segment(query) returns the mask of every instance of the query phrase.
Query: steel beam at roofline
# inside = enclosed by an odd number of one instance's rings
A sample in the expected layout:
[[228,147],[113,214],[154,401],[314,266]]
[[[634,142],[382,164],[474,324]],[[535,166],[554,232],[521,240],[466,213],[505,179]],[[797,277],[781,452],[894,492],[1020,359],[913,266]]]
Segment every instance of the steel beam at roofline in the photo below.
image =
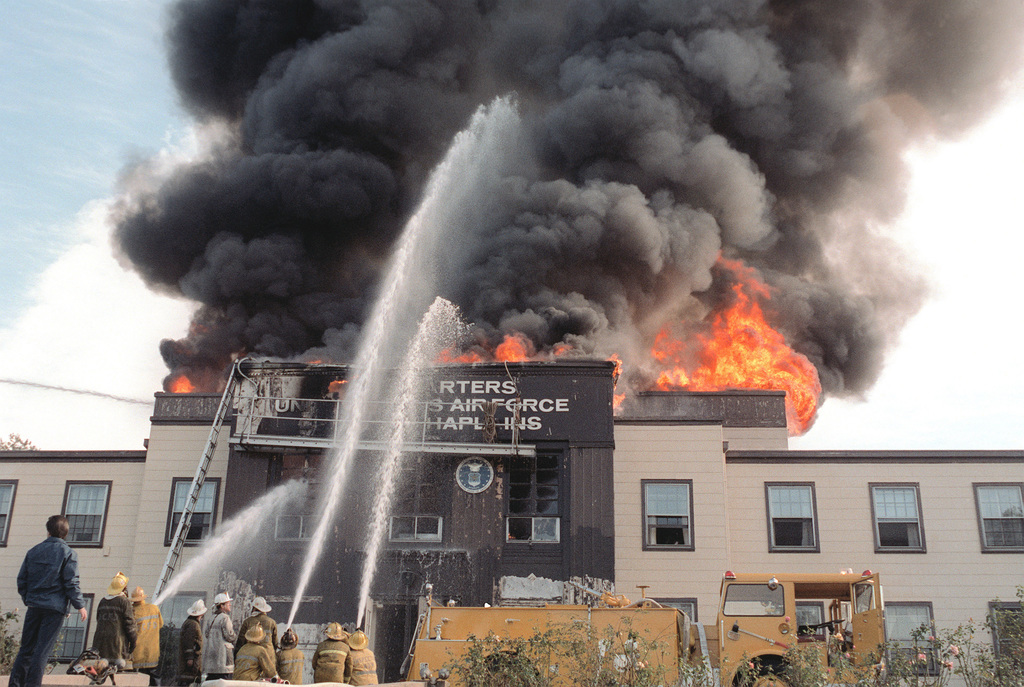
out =
[[[516,455],[532,457],[537,455],[535,446],[526,444],[512,445],[441,442],[416,442],[403,444],[403,451],[411,453],[433,453],[492,456]],[[246,450],[258,451],[267,449],[286,448],[329,448],[337,444],[332,441],[320,438],[302,437],[277,437],[260,435],[256,436],[243,435],[231,437],[230,443]],[[358,450],[377,451],[382,452],[387,450],[387,443],[382,441],[361,441],[358,445]]]

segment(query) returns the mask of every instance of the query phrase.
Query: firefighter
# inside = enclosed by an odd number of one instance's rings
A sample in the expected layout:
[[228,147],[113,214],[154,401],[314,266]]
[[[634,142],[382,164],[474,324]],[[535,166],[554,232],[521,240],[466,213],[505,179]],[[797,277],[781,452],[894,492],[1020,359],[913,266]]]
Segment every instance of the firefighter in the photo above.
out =
[[279,676],[291,684],[302,684],[304,669],[304,653],[297,648],[298,640],[297,634],[292,628],[288,628],[280,638],[281,648],[277,653],[277,671]]
[[232,599],[227,593],[221,592],[214,597],[215,613],[213,620],[206,628],[206,647],[203,657],[203,667],[208,679],[231,679],[234,672],[234,643],[237,639],[230,616]]
[[183,686],[200,681],[202,670],[203,635],[201,627],[201,621],[207,610],[203,600],[199,598],[188,610],[188,618],[183,622],[180,633],[178,685]]
[[265,635],[264,643],[270,645],[272,656],[278,645],[278,639],[276,622],[267,615],[271,610],[264,597],[256,597],[253,602],[251,615],[243,620],[238,632],[234,650],[236,656],[245,642],[245,635],[254,624],[258,624],[263,628]]
[[348,635],[339,623],[333,622],[327,626],[325,633],[327,638],[318,645],[312,658],[312,667],[314,671],[314,682],[348,682],[348,676],[345,671],[350,648],[347,643]]
[[269,645],[265,642],[266,634],[260,624],[253,624],[244,635],[246,642],[235,657],[233,680],[254,681],[277,677],[276,663],[274,655]]
[[137,586],[133,591],[131,598],[135,620],[137,625],[137,639],[135,649],[132,655],[133,667],[138,671],[149,676],[149,686],[156,685],[160,651],[159,641],[160,629],[164,624],[161,612],[158,606],[146,602],[147,597],[142,586]]
[[349,636],[347,642],[351,650],[346,661],[346,674],[349,683],[355,686],[362,685],[378,685],[375,657],[372,651],[367,648],[368,638],[362,630],[357,630]]
[[96,610],[96,629],[92,646],[100,656],[112,663],[118,660],[126,661],[130,659],[135,648],[137,637],[137,629],[132,602],[128,598],[126,588],[129,578],[120,571],[113,578],[108,586],[106,595],[99,603]]

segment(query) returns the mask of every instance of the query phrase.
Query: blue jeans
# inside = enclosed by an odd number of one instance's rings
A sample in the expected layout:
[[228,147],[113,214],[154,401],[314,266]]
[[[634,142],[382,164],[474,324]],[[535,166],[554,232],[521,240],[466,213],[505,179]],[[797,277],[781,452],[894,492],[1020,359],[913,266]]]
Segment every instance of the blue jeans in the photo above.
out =
[[40,687],[47,662],[52,652],[65,617],[63,612],[30,607],[26,609],[21,642],[21,647],[12,667],[8,687]]

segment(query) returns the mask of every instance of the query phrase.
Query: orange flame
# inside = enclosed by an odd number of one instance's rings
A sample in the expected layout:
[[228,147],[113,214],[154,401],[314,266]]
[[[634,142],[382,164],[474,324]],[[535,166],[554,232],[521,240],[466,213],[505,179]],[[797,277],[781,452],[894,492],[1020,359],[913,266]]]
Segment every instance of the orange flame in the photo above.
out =
[[171,393],[191,393],[195,391],[195,387],[192,383],[186,376],[182,374],[170,382],[169,387]]
[[452,349],[448,348],[440,352],[437,357],[437,362],[442,363],[475,363],[484,361],[484,357],[476,351],[470,351],[460,354],[456,354]]
[[[766,322],[759,300],[768,299],[770,289],[756,278],[754,270],[737,261],[720,259],[719,264],[734,273],[739,281],[732,287],[736,297],[733,304],[713,317],[710,334],[699,335],[691,345],[673,337],[669,325],[659,331],[651,355],[666,367],[656,382],[657,389],[668,390],[683,388],[696,391],[714,391],[735,388],[773,389],[786,391],[786,406],[790,433],[803,435],[814,421],[821,390],[817,371],[809,360],[789,347],[783,336]],[[686,361],[688,352],[699,363],[687,373]]]
[[[623,362],[617,354],[613,354],[608,357],[608,360],[614,362],[613,379],[613,385],[616,385],[621,375]],[[621,405],[624,401],[626,397],[626,393],[616,394],[613,393],[613,411],[618,410]]]
[[532,343],[521,334],[516,333],[506,335],[503,342],[496,347],[494,354],[495,360],[501,362],[520,362],[530,360],[536,352]]

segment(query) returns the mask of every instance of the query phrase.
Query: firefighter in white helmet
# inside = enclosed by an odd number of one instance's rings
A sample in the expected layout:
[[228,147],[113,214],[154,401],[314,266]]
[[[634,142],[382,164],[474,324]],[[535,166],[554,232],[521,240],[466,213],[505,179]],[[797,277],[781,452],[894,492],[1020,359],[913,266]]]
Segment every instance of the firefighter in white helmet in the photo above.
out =
[[236,655],[245,642],[245,635],[254,624],[258,624],[263,628],[265,635],[264,643],[270,645],[272,654],[278,648],[278,638],[276,622],[268,614],[272,609],[263,597],[255,597],[252,606],[252,614],[243,620],[238,632],[234,650]]
[[214,597],[215,613],[213,620],[207,627],[205,635],[206,639],[203,657],[203,667],[208,679],[231,679],[234,672],[234,644],[236,637],[231,618],[231,606],[232,600],[227,593],[221,592]]

